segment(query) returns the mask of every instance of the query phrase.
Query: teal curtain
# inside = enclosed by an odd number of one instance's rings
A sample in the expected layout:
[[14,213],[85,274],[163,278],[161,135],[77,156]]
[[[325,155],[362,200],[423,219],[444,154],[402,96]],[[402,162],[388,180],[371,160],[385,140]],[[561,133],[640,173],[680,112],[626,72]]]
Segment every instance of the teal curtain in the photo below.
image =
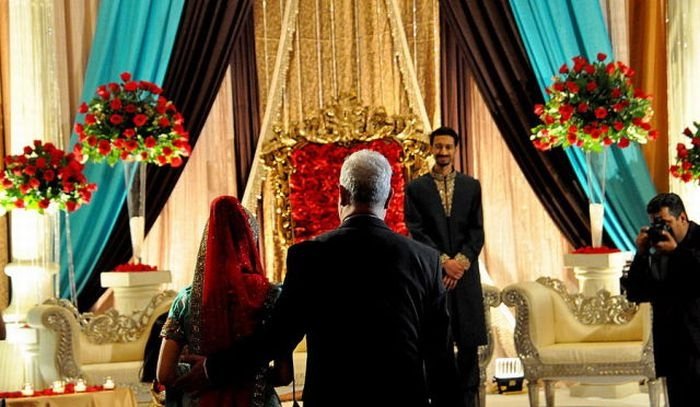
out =
[[[110,82],[120,82],[119,74],[128,70],[136,80],[147,80],[160,85],[167,69],[183,6],[185,0],[110,0],[100,2],[97,25],[86,72],[82,100],[89,101],[93,97],[98,86]],[[74,258],[77,291],[81,291],[90,276],[110,234],[126,196],[123,166],[118,162],[113,168],[105,164],[87,163],[86,175],[91,182],[97,183],[98,189],[89,204],[70,215],[69,221]],[[62,241],[60,280],[60,289],[62,297],[68,297],[70,293],[68,282],[68,257],[64,233]],[[71,138],[71,146],[78,140],[74,133]]]
[[[564,62],[571,66],[573,56],[582,55],[593,61],[599,51],[612,58],[612,48],[598,0],[510,0],[513,13],[543,95],[548,98],[544,90]],[[635,250],[634,242],[640,227],[648,223],[645,207],[648,200],[655,195],[655,188],[652,183],[646,163],[638,145],[632,145],[622,150],[615,146],[608,149],[605,176],[606,200],[604,222],[604,228],[613,243],[621,250]],[[589,198],[595,201],[600,193],[600,183],[594,179],[592,185],[588,184],[586,156],[579,148],[567,148],[566,152],[579,181]]]

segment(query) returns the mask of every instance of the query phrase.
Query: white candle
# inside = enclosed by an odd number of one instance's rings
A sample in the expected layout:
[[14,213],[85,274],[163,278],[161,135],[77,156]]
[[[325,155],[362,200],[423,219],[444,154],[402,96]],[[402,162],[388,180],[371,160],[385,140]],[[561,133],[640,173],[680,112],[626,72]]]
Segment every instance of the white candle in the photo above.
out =
[[21,391],[21,394],[24,396],[33,396],[34,392],[33,387],[30,383],[25,383]]
[[115,384],[111,377],[109,376],[108,375],[105,379],[103,386],[104,389],[109,390],[113,389],[115,388]]
[[65,386],[63,381],[54,381],[52,387],[52,391],[55,393],[64,393],[65,389]]
[[74,387],[75,392],[82,392],[86,391],[86,385],[83,379],[78,379]]

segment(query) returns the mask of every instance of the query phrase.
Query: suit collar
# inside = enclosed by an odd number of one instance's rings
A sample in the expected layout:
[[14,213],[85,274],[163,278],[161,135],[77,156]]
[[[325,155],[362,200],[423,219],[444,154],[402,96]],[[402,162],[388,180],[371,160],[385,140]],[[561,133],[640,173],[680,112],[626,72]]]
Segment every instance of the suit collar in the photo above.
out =
[[389,229],[385,222],[381,219],[373,215],[367,214],[358,214],[356,215],[352,215],[345,218],[340,227],[342,228],[349,227],[378,227],[382,228]]

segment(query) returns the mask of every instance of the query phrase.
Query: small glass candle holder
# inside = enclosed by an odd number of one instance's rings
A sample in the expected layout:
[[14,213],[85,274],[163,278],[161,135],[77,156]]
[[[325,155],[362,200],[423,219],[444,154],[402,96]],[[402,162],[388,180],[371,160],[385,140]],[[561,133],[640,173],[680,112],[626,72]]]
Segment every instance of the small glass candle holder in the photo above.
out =
[[31,383],[25,383],[22,389],[21,390],[21,394],[24,396],[32,396],[34,395],[34,391],[33,387]]
[[115,388],[115,384],[111,377],[109,376],[108,375],[105,379],[103,386],[104,389],[107,390],[111,390]]
[[64,393],[65,391],[65,383],[62,381],[54,381],[51,388],[54,393]]
[[74,388],[75,392],[85,392],[87,388],[85,381],[83,379],[79,378],[76,382]]

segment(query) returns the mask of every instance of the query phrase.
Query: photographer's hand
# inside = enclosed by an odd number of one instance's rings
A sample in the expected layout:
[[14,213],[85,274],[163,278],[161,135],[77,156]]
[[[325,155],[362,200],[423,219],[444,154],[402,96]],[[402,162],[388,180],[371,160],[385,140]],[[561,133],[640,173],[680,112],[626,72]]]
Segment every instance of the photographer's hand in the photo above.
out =
[[641,228],[639,233],[636,238],[635,242],[638,250],[641,253],[647,253],[651,245],[649,240],[648,233],[649,228],[650,227],[646,226]]
[[657,251],[663,253],[668,253],[674,251],[678,245],[673,235],[667,231],[663,229],[662,233],[665,239],[657,242],[654,246]]

